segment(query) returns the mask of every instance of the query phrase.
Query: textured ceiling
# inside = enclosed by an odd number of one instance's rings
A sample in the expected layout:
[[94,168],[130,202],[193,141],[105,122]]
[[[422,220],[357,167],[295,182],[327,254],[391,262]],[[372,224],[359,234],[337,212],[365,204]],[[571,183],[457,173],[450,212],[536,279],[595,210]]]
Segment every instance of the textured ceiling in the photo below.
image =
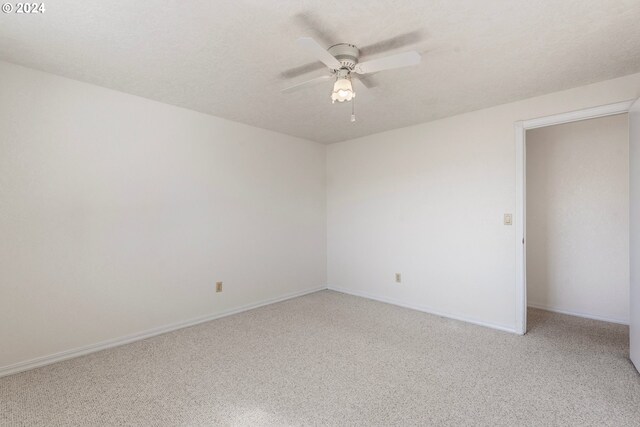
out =
[[[55,0],[45,1],[46,11],[43,15],[0,14],[0,59],[264,128],[327,143],[344,140],[628,74],[640,72],[640,0],[428,0],[270,1],[262,0],[210,1]],[[329,98],[332,82],[291,94],[280,94],[280,88],[324,74],[294,42],[301,36],[311,36],[326,44],[346,42],[366,47],[369,59],[413,48],[423,54],[423,62],[416,67],[380,72],[372,77],[373,89],[357,91],[357,123],[349,123],[350,105],[332,105]],[[397,48],[399,42],[409,43],[406,47]]]

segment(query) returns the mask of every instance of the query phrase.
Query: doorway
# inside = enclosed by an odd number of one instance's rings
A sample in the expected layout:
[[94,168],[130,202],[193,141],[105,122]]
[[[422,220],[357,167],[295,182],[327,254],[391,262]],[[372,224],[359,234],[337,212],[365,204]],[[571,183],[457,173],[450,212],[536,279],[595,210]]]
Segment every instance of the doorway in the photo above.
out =
[[634,104],[633,100],[624,102],[602,106],[540,118],[517,122],[515,124],[516,150],[516,208],[514,221],[516,229],[516,331],[521,334],[525,334],[527,329],[527,244],[526,207],[526,134],[528,130],[598,118],[612,116],[627,113]]
[[526,130],[526,209],[525,216],[527,235],[526,258],[527,307],[620,324],[629,324],[629,150],[628,113],[601,117]]

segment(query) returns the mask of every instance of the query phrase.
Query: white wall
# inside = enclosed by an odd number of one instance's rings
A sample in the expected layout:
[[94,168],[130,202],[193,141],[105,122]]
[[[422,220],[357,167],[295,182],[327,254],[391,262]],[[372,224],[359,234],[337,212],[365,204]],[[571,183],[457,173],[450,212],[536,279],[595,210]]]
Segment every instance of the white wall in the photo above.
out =
[[[503,225],[503,214],[515,212],[515,153],[514,122],[632,99],[640,93],[640,73],[624,77],[418,125],[369,136],[329,146],[327,156],[328,283],[330,287],[509,330],[515,329],[515,227]],[[393,283],[395,272],[402,272],[402,284]]]
[[[326,285],[325,147],[319,144],[235,123],[164,104],[0,62],[0,367],[15,363],[258,302]],[[224,292],[215,294],[215,281],[224,280]]]
[[629,314],[629,140],[627,114],[612,116],[535,129],[527,131],[526,141],[527,207],[527,301],[530,306],[628,324]]
[[[0,368],[19,362],[278,297],[329,285],[343,290],[506,329],[515,326],[515,227],[502,225],[502,214],[515,210],[514,122],[634,98],[640,94],[640,74],[327,146],[266,131],[160,103],[0,62],[0,329]],[[226,282],[223,294],[213,293],[217,279]],[[394,284],[395,272],[402,272],[403,284]]]

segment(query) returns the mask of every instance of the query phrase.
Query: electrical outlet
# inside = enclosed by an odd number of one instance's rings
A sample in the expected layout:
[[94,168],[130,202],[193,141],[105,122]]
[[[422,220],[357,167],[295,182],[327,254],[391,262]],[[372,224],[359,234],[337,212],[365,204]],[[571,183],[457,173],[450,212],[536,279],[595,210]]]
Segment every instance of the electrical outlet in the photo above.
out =
[[216,282],[216,292],[222,292],[223,290],[223,282],[219,281],[221,282]]
[[512,214],[508,213],[505,213],[504,216],[504,225],[512,225]]
[[396,273],[395,276],[395,282],[397,283],[401,283],[401,275],[400,273]]

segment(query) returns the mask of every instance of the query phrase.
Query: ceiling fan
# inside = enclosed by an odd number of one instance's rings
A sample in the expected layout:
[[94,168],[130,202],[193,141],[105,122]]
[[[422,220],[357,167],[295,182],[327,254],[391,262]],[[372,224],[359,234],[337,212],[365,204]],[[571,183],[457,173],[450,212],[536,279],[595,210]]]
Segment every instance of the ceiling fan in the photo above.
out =
[[[297,40],[297,44],[318,60],[328,67],[330,73],[283,89],[282,93],[289,93],[325,82],[333,79],[335,80],[331,97],[332,103],[352,101],[356,96],[351,80],[360,76],[386,70],[415,65],[421,62],[421,56],[418,52],[412,51],[405,52],[366,61],[360,62],[360,51],[356,45],[345,43],[336,44],[326,49],[310,37],[302,37]],[[352,110],[351,122],[355,121],[355,115]]]

